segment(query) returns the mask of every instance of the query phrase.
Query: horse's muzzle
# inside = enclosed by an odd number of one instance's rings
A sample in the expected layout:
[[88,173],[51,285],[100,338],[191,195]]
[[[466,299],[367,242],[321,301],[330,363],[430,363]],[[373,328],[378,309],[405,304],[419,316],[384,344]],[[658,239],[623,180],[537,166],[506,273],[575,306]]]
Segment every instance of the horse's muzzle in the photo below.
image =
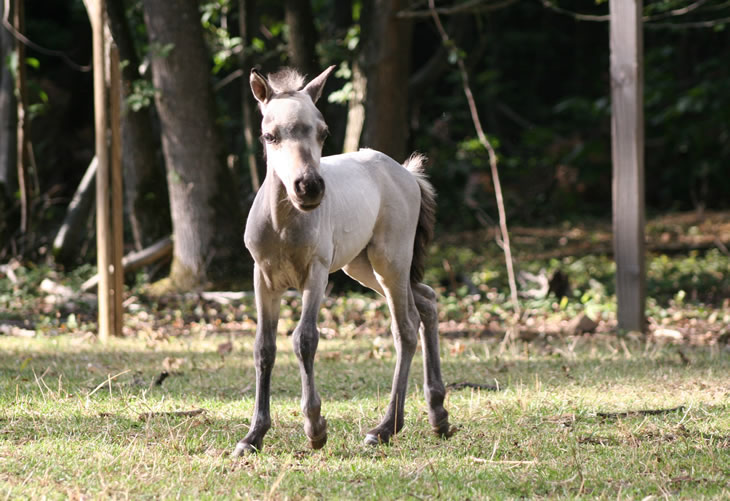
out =
[[325,192],[325,183],[323,178],[317,173],[310,172],[294,180],[295,206],[299,209],[306,212],[317,208],[320,204]]

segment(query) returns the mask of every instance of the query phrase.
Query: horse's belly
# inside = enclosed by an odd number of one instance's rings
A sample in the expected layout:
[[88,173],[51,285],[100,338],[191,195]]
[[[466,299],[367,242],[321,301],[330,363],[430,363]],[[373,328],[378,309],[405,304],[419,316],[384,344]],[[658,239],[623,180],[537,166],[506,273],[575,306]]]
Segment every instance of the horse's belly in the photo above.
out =
[[335,240],[334,254],[330,268],[330,273],[334,272],[341,269],[353,260],[367,247],[372,237],[372,227],[369,232],[362,232],[362,230],[357,230],[359,234],[349,234],[344,231],[341,238]]

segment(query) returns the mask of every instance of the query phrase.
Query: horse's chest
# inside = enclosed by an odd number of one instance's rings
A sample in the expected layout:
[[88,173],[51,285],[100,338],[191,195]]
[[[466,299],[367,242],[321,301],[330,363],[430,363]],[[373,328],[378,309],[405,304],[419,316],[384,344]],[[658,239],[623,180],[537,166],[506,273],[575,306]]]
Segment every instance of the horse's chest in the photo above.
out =
[[271,228],[262,228],[257,230],[246,231],[245,242],[255,261],[272,289],[279,290],[290,288],[301,288],[308,276],[311,262],[315,247],[309,240],[304,233],[296,231],[286,231],[279,234]]

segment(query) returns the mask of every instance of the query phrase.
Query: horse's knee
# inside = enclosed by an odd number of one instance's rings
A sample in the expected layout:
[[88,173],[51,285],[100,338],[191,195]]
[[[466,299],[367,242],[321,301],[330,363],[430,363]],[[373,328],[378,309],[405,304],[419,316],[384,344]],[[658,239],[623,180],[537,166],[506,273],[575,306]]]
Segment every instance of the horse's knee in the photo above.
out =
[[313,360],[318,344],[319,333],[315,326],[309,326],[301,324],[295,329],[292,338],[292,342],[294,353],[300,361],[309,361]]
[[418,324],[413,322],[411,319],[408,319],[397,326],[393,326],[397,329],[397,337],[396,339],[401,349],[410,354],[415,353],[418,341]]
[[437,298],[435,291],[429,286],[423,283],[413,283],[413,289],[416,294],[431,302],[436,302]]
[[424,284],[414,284],[413,290],[414,292],[414,301],[419,314],[422,320],[425,322],[431,321],[436,319],[438,314],[437,307],[437,301],[435,293],[430,287]]
[[256,344],[254,351],[254,361],[256,369],[261,372],[266,372],[271,371],[275,362],[276,352],[276,345],[260,344]]
[[443,383],[439,382],[430,382],[430,385],[428,382],[424,384],[424,391],[427,403],[430,408],[434,408],[442,406],[445,399],[446,391]]

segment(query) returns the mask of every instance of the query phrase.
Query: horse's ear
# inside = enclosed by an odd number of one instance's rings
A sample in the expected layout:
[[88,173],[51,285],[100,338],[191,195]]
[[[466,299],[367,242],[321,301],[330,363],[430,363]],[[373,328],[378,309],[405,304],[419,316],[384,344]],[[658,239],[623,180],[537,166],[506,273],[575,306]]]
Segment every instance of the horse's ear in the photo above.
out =
[[304,87],[303,91],[310,95],[311,99],[315,104],[320,97],[321,97],[322,91],[327,80],[327,79],[332,72],[336,66],[332,65],[315,78]]
[[270,86],[266,78],[256,69],[252,68],[250,76],[250,85],[254,96],[257,101],[263,105],[267,103],[273,95],[273,91]]

